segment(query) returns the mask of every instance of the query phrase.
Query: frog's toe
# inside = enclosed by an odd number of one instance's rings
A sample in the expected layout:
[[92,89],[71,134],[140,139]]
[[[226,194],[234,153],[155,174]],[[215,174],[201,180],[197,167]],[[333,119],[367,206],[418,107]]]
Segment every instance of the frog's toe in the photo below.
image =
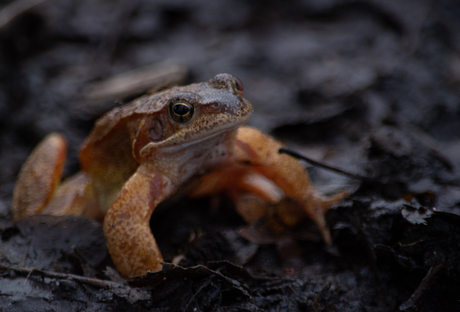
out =
[[309,204],[304,207],[306,211],[308,216],[315,222],[319,229],[322,237],[326,245],[328,246],[332,245],[332,240],[330,231],[326,221],[325,216],[330,207],[340,202],[340,201],[351,194],[347,191],[345,191],[330,197],[316,196],[314,199],[314,205]]
[[13,219],[16,221],[31,215],[40,213],[45,207],[51,199],[56,188],[60,181],[67,151],[67,143],[65,138],[59,134],[53,133],[46,136],[38,146],[33,151],[21,168],[15,188],[13,193],[12,208]]

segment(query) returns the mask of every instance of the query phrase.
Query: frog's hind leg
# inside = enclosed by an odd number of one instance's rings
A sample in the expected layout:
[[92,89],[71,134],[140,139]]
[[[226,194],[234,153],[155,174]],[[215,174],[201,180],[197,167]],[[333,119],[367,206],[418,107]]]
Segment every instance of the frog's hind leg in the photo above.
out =
[[61,183],[60,184],[63,168],[65,163],[67,148],[67,143],[65,138],[59,134],[54,133],[45,137],[41,143],[36,147],[22,167],[13,193],[12,210],[13,219],[17,221],[26,217],[37,214],[44,214],[56,216],[69,215],[84,216],[102,220],[103,214],[98,208],[96,197],[91,182],[91,178],[84,172],[80,172]]
[[[297,160],[285,154],[281,154],[277,151],[284,145],[256,129],[249,127],[240,127],[238,130],[235,154],[235,161],[247,164],[255,171],[266,177],[278,186],[284,193],[286,197],[293,199],[300,204],[305,215],[311,218],[317,225],[326,244],[331,246],[332,242],[331,236],[325,218],[326,213],[330,207],[349,195],[349,192],[343,192],[331,197],[326,197],[316,191],[303,167]],[[285,219],[291,218],[286,216]]]
[[81,171],[61,183],[54,192],[52,199],[49,203],[40,213],[44,214],[56,216],[70,215],[79,216],[84,216],[101,221],[103,220],[104,214],[99,208],[97,198],[94,189],[91,184],[92,179],[85,172]]
[[67,147],[67,143],[64,137],[60,134],[52,133],[45,137],[33,151],[21,168],[13,194],[12,207],[12,214],[15,221],[19,220],[28,216],[40,213],[50,201],[56,188],[60,181],[66,157]]

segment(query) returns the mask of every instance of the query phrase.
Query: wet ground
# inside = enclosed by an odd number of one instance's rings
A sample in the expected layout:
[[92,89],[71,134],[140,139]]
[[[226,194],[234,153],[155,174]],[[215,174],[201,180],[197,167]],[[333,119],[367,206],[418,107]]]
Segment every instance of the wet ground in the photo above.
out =
[[[34,1],[25,1],[1,2],[0,22],[0,306],[8,311],[82,310],[89,311],[185,310],[195,311],[459,311],[460,205],[460,6],[456,1],[304,0],[283,4],[278,1],[145,1],[45,1],[25,11]],[[77,149],[98,117],[106,111],[160,85],[204,81],[221,72],[233,73],[244,82],[246,98],[256,107],[250,124],[274,135],[292,149],[314,159],[371,178],[358,181],[306,164],[316,186],[324,193],[333,193],[346,188],[354,193],[327,215],[335,245],[325,248],[313,223],[308,221],[294,232],[263,244],[249,236],[246,225],[226,200],[207,199],[169,203],[156,210],[151,225],[167,262],[182,256],[179,266],[166,265],[164,271],[127,284],[119,278],[107,253],[100,224],[82,218],[34,216],[13,225],[9,212],[11,195],[19,168],[35,145],[49,132],[61,132],[68,138],[70,147],[65,177],[78,171]]]

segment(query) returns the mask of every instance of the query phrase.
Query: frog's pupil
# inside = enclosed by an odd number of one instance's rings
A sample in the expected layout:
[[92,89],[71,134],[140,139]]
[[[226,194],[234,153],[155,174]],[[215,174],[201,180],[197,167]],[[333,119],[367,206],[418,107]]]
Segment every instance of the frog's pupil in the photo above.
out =
[[187,105],[183,104],[175,104],[173,108],[174,113],[180,116],[183,116],[189,113],[190,112],[190,108]]

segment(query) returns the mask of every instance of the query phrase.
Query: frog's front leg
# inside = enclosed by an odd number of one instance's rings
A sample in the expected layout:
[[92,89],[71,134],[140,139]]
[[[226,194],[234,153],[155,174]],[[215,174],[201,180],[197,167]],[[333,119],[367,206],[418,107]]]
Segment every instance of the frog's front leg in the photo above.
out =
[[103,225],[104,232],[107,240],[107,245],[113,261],[119,272],[125,277],[130,277],[144,275],[149,271],[153,272],[161,270],[163,258],[152,233],[149,226],[150,217],[156,206],[175,191],[176,189],[168,178],[161,174],[157,173],[152,173],[147,164],[142,164],[125,184],[115,199],[105,217]]

